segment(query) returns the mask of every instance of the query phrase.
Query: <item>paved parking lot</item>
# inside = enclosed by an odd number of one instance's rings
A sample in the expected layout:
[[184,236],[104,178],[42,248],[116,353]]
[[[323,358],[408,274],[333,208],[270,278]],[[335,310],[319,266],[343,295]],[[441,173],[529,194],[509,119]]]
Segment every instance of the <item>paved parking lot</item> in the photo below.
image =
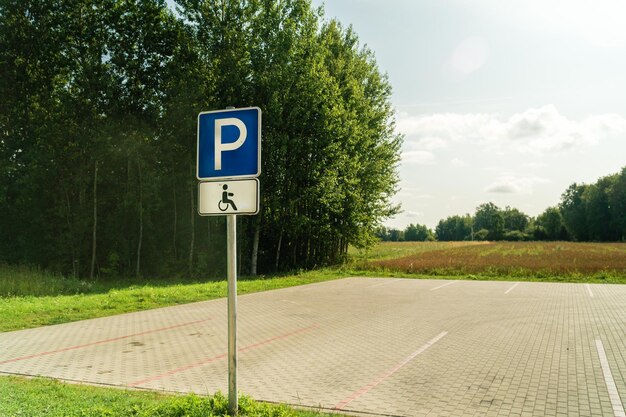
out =
[[[625,416],[626,384],[626,285],[606,285],[352,278],[239,296],[239,390],[255,399],[349,412],[399,416]],[[227,346],[226,301],[222,299],[17,332],[0,333],[0,373],[47,376],[64,380],[138,388],[199,393],[227,392]]]

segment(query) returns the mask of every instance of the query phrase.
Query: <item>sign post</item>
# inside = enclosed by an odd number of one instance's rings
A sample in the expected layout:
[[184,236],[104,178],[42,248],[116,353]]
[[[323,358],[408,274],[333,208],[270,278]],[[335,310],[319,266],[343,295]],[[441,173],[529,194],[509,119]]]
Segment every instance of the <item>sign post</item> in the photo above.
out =
[[228,329],[228,366],[229,414],[234,416],[238,413],[236,320],[237,316],[237,274],[236,215],[256,215],[259,210],[259,180],[261,161],[261,110],[257,107],[237,109],[231,107],[224,110],[199,113],[198,120],[197,174],[199,182],[198,210],[200,215],[207,216],[226,215],[227,220]]
[[229,413],[233,416],[237,415],[238,411],[237,367],[237,339],[236,335],[237,301],[237,289],[236,260],[237,256],[236,233],[236,215],[227,215],[227,250],[228,300],[228,363]]

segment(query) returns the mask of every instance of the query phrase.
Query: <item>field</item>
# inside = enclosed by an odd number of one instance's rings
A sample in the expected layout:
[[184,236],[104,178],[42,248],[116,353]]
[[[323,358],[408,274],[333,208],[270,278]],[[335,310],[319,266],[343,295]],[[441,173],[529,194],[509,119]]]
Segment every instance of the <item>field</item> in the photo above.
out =
[[374,248],[371,254],[356,256],[357,268],[384,273],[397,273],[413,275],[466,277],[471,279],[479,277],[494,279],[527,279],[557,281],[622,283],[626,282],[626,243],[526,242],[488,242],[440,243],[427,242],[405,243],[383,243]]

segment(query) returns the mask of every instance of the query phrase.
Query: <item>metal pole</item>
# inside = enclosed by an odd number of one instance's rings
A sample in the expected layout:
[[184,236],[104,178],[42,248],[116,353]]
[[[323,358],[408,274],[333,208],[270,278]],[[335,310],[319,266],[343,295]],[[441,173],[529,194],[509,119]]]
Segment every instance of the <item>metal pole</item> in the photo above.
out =
[[227,215],[227,264],[228,286],[228,357],[229,399],[229,414],[235,417],[238,413],[237,371],[236,321],[237,311],[237,275],[236,260],[237,256],[236,237],[236,215]]

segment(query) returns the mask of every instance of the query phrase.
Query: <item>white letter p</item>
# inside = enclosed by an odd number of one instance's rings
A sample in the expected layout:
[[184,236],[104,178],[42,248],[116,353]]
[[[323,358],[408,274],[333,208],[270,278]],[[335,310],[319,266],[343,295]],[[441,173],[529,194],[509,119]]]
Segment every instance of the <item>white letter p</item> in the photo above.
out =
[[[245,141],[247,137],[247,130],[245,124],[239,118],[226,118],[215,120],[215,133],[214,137],[215,143],[215,170],[222,170],[222,151],[230,151],[238,149]],[[239,136],[236,141],[227,143],[222,143],[222,127],[230,125],[237,127],[239,131]]]

